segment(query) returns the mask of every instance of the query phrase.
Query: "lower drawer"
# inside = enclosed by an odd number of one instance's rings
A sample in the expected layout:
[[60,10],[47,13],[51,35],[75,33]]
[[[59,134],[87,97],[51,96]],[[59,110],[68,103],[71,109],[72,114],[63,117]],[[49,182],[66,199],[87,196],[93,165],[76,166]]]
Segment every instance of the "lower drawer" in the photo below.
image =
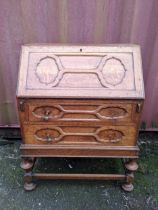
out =
[[103,145],[114,146],[112,145],[121,146],[132,146],[136,145],[136,134],[137,134],[135,126],[105,126],[101,127],[97,126],[61,126],[45,125],[41,124],[43,125],[24,125],[23,129],[24,133],[24,143],[29,144],[48,144],[46,145],[52,144],[67,145],[65,144],[74,145],[86,145],[84,144],[93,145],[91,144],[98,145]]

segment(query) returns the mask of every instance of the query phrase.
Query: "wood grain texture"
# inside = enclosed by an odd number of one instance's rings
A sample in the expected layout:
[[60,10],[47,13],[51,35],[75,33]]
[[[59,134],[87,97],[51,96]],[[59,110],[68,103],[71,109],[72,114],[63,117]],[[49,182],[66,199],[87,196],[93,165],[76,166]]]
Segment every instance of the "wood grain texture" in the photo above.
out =
[[138,146],[124,146],[120,147],[112,146],[100,146],[96,145],[95,147],[85,146],[87,145],[82,146],[74,145],[50,145],[36,145],[22,144],[20,148],[22,158],[23,157],[95,157],[124,158],[138,158],[139,153],[139,149]]
[[29,114],[28,112],[29,121],[34,122],[40,122],[65,121],[89,121],[98,122],[103,121],[104,123],[109,122],[117,123],[118,122],[122,122],[131,123],[135,121],[135,119],[132,114],[135,105],[136,104],[128,100],[126,104],[120,100],[116,102],[112,101],[99,100],[93,101],[88,100],[83,102],[79,101],[67,100],[69,101],[59,100],[50,100],[46,99],[45,101],[39,99],[37,100],[33,100],[29,103],[26,104]]
[[96,127],[94,123],[93,127],[87,126],[81,126],[75,127],[72,122],[69,126],[55,126],[43,124],[38,125],[24,125],[23,129],[24,133],[24,140],[26,144],[49,144],[47,145],[55,144],[62,144],[60,145],[66,144],[71,145],[76,144],[85,146],[86,144],[91,146],[96,145],[103,145],[128,146],[132,146],[136,145],[136,128],[133,124],[133,126],[116,126]]
[[[23,47],[20,66],[19,81],[17,96],[19,112],[23,138],[23,143],[31,147],[34,145],[50,145],[51,148],[62,145],[66,153],[65,145],[70,146],[70,154],[71,152],[71,146],[77,145],[84,149],[87,146],[95,151],[96,147],[112,146],[113,150],[116,147],[132,147],[136,148],[138,129],[143,102],[144,92],[143,85],[143,81],[141,69],[141,59],[138,46],[132,45],[89,46],[55,45],[27,45]],[[94,89],[96,84],[91,80],[85,77],[87,73],[89,78],[91,73],[96,74],[100,87],[97,91],[97,98]],[[62,83],[62,79],[66,74],[70,74],[69,78]],[[84,74],[83,79],[75,77],[78,74]],[[115,150],[110,155],[116,156]],[[77,89],[77,95],[72,92]],[[30,149],[25,150],[30,154]],[[109,94],[109,88],[111,91]],[[59,155],[61,154],[59,149]]]
[[64,179],[69,180],[83,180],[81,179],[86,180],[125,180],[126,176],[125,175],[117,174],[52,174],[48,173],[50,174],[42,173],[34,173],[33,176],[33,178],[37,179],[50,180],[60,180]]
[[142,71],[141,58],[139,46],[135,45],[112,45],[88,46],[78,45],[80,46],[72,45],[41,45],[26,45],[22,47],[20,66],[19,81],[17,91],[17,97],[43,97],[54,97],[69,98],[73,97],[78,98],[124,98],[128,99],[133,98],[144,98],[144,86],[142,80]]
[[[17,98],[17,101],[19,112],[20,121],[26,124],[39,124],[44,123],[48,125],[70,125],[72,121],[75,126],[86,125],[109,125],[109,123],[113,125],[128,125],[139,124],[140,116],[143,106],[143,100],[113,100],[105,99],[107,100],[95,99],[96,100],[90,99],[86,99],[82,100],[78,99],[66,99],[68,100],[60,99],[47,99],[49,98],[43,99],[36,98],[32,99],[28,98],[28,99]],[[113,108],[119,108],[119,111],[123,109],[125,115],[117,117],[120,113]],[[46,111],[50,111],[49,114],[48,119],[45,119],[45,115]],[[112,107],[111,111],[107,112],[106,108],[111,109]],[[139,111],[138,109],[139,104]],[[105,116],[108,115],[108,117]]]

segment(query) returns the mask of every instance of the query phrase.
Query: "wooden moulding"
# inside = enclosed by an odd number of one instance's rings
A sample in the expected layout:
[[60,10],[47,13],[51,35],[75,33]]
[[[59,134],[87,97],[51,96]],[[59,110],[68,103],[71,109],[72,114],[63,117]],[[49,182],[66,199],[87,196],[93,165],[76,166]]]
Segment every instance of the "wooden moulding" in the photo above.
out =
[[87,146],[77,146],[67,146],[63,145],[61,146],[57,146],[33,145],[28,145],[22,144],[20,148],[22,158],[23,157],[101,157],[120,158],[138,158],[139,148],[136,146],[126,146],[121,147],[103,146],[97,146],[93,147]]
[[[28,45],[22,46],[20,64],[19,79],[17,91],[17,97],[42,97],[81,98],[79,99],[88,98],[115,98],[126,99],[128,98],[137,99],[135,98],[144,99],[144,87],[142,77],[142,68],[140,51],[140,47],[136,45],[111,45],[89,46],[74,46],[66,45],[68,46],[54,45],[38,45]],[[112,73],[116,77],[111,77]]]

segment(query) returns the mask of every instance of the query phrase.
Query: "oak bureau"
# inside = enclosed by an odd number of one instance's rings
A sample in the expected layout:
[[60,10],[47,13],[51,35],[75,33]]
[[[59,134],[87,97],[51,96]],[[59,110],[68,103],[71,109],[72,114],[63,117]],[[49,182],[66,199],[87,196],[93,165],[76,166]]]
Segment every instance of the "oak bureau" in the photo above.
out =
[[[137,145],[138,132],[144,97],[144,90],[140,49],[138,45],[104,45],[94,46],[48,45],[40,44],[42,45],[28,45],[22,46],[19,75],[18,79],[17,98],[19,116],[22,135],[22,143],[20,148],[22,160],[21,167],[25,171],[24,180],[24,189],[29,191],[35,189],[34,179],[76,179],[123,180],[122,188],[126,191],[133,191],[134,172],[138,167],[136,160],[138,157],[139,149]],[[35,161],[39,157],[86,157],[119,158],[123,160],[123,165],[125,170],[125,174],[64,174],[42,173],[32,173]]]

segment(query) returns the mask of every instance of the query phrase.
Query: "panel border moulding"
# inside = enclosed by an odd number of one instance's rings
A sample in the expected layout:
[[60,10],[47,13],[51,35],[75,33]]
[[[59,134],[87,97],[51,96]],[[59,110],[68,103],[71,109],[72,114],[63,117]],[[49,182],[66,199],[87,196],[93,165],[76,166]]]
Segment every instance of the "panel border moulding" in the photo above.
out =
[[[144,89],[142,77],[142,66],[139,46],[135,45],[108,45],[92,46],[54,45],[26,45],[22,47],[20,63],[19,80],[17,91],[17,97],[42,97],[51,98],[49,97],[58,98],[93,98],[127,98],[125,99],[135,98],[144,99]],[[65,59],[74,59],[74,66],[68,66],[70,61]],[[73,82],[76,75],[76,83],[69,81],[73,77]],[[84,77],[89,78],[89,82],[86,78],[84,83],[84,81]],[[89,62],[85,60],[89,58]],[[127,62],[124,62],[125,58]]]

